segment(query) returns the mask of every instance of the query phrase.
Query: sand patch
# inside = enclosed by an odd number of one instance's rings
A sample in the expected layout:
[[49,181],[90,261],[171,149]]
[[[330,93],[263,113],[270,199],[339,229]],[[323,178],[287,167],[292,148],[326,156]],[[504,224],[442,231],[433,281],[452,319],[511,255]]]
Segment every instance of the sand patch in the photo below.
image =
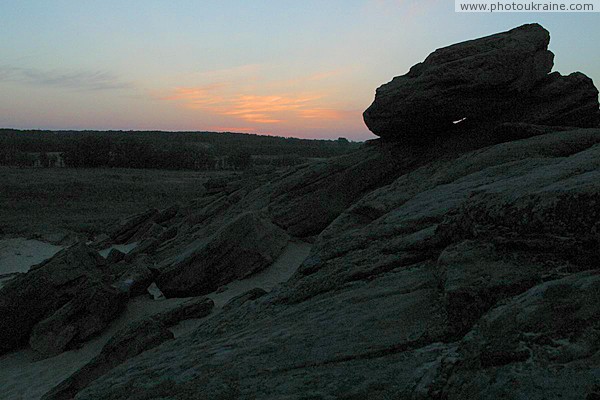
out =
[[24,273],[28,271],[31,266],[38,264],[52,257],[65,247],[37,240],[22,238],[0,239],[0,288],[18,273]]
[[[211,318],[219,313],[227,302],[233,298],[255,288],[261,288],[268,292],[282,283],[287,281],[296,271],[303,261],[309,255],[312,245],[305,242],[298,241],[296,242],[290,242],[275,262],[268,268],[246,279],[242,280],[234,281],[226,285],[222,290],[211,293],[206,296],[212,299],[215,303],[215,307],[209,318]],[[188,319],[169,329],[174,333],[175,337],[179,337],[192,332],[203,322],[203,319]]]
[[136,248],[138,244],[139,243],[135,242],[134,243],[118,245],[113,245],[107,248],[100,251],[99,250],[99,254],[103,257],[106,258],[112,249],[115,249],[120,251],[123,253],[127,254],[135,248]]
[[276,261],[268,268],[243,280],[234,281],[226,285],[226,289],[220,293],[214,292],[208,295],[215,303],[215,308],[220,308],[228,302],[232,298],[255,288],[261,288],[268,292],[283,282],[287,281],[293,274],[309,254],[312,245],[304,242],[291,242],[286,247]]

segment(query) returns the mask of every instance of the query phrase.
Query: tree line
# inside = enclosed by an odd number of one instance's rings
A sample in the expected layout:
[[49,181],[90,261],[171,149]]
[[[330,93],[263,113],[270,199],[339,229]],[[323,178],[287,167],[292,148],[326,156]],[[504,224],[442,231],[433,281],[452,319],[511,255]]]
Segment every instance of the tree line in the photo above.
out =
[[329,157],[346,153],[356,148],[358,144],[350,142],[341,138],[335,141],[320,141],[241,134],[147,132],[63,132],[0,130],[0,165],[18,166],[22,167],[31,166],[48,167],[62,165],[75,168],[146,168],[179,170],[246,169],[256,165],[269,165],[275,167],[294,165],[304,162],[311,157]]

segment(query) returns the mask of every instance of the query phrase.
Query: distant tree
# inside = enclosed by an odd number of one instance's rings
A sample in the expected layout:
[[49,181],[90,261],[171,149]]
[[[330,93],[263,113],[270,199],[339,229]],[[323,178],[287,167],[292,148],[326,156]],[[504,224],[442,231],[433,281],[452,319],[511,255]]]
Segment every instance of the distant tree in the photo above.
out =
[[55,154],[50,154],[49,153],[48,158],[49,167],[57,167],[58,161],[58,156]]
[[2,148],[0,148],[0,165],[7,166],[5,165],[10,165],[9,162],[9,158],[10,158],[9,154],[8,149]]
[[[176,169],[211,169],[217,167],[242,169],[257,165],[275,165],[271,158],[295,155],[301,159],[331,157],[347,153],[361,146],[361,143],[351,142],[344,138],[336,140],[312,140],[234,133],[196,132],[135,132],[113,131],[104,132],[96,131],[24,131],[9,129],[0,129],[0,164],[9,165],[16,165],[16,152],[58,154],[65,155],[57,160],[62,166],[79,167],[106,167]],[[280,164],[288,163],[281,159]]]
[[337,142],[339,145],[346,146],[350,144],[350,143],[347,139],[343,137],[339,137],[337,140]]
[[0,165],[11,166],[15,166],[18,164],[19,154],[20,152],[15,147],[9,146],[3,146],[0,150]]
[[243,150],[238,150],[233,154],[228,157],[228,162],[232,165],[235,170],[246,170],[252,166],[252,156],[250,153]]
[[272,161],[272,164],[277,167],[285,167],[300,164],[305,161],[305,160],[297,155],[293,154],[289,154],[291,155],[285,155],[274,157]]
[[215,162],[215,157],[211,154],[207,152],[201,152],[197,153],[198,158],[197,159],[198,169],[205,170],[209,170],[214,168]]
[[76,138],[71,144],[68,150],[64,152],[63,158],[64,156],[65,164],[69,167],[83,167],[92,168],[108,166],[110,158],[111,148],[110,140],[101,136],[82,136],[84,137]]
[[43,152],[38,155],[38,160],[40,164],[41,167],[46,168],[50,167],[50,159],[47,153],[45,152]]
[[35,161],[35,157],[29,153],[23,152],[18,152],[15,154],[14,165],[15,165],[22,168],[25,167],[29,167],[33,166]]
[[161,168],[161,166],[156,164],[162,162],[151,145],[139,139],[133,137],[129,137],[118,142],[113,145],[110,157],[110,166],[114,167],[129,168]]

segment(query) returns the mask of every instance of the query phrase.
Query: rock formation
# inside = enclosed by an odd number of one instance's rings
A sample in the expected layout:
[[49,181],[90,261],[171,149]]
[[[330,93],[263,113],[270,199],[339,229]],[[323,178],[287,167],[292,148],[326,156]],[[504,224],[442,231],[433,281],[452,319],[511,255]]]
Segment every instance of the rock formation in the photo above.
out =
[[318,236],[310,256],[283,289],[258,296],[243,296],[189,335],[168,342],[130,360],[95,381],[76,395],[76,400],[150,397],[184,399],[191,395],[199,399],[225,398],[256,399],[287,398],[409,398],[416,399],[555,398],[580,399],[597,392],[598,349],[597,322],[600,318],[596,286],[599,249],[598,222],[600,198],[600,129],[582,129],[550,133],[439,159],[400,175],[395,181],[370,192],[345,211]]
[[554,56],[548,49],[550,34],[538,24],[522,26],[509,31],[439,49],[427,57],[423,62],[413,66],[406,75],[396,77],[390,82],[378,88],[374,102],[364,113],[364,120],[371,131],[382,138],[405,142],[428,142],[433,135],[450,135],[453,131],[474,128],[473,136],[502,122],[525,122],[530,124],[587,127],[599,126],[600,118],[598,111],[598,92],[590,79],[581,73],[562,76],[557,72],[550,74]]
[[156,284],[166,297],[183,297],[207,294],[215,290],[220,286],[237,279],[242,279],[265,268],[273,263],[288,242],[289,237],[284,231],[254,213],[244,213],[230,223],[225,226],[206,241],[200,241],[172,263],[160,269]]
[[150,318],[136,323],[116,333],[103,348],[98,356],[52,390],[43,396],[42,400],[70,400],[91,382],[127,360],[157,346],[166,341],[174,338],[173,334],[160,322]]
[[[244,210],[258,211],[294,236],[316,235],[310,256],[281,289],[268,293],[257,290],[238,297],[196,331],[136,357],[90,384],[75,397],[79,400],[130,397],[271,399],[275,398],[374,399],[596,398],[600,387],[597,284],[600,255],[600,129],[577,129],[598,124],[597,92],[588,78],[579,73],[564,77],[551,73],[552,55],[547,49],[549,34],[538,25],[528,25],[505,33],[438,50],[406,75],[379,89],[375,102],[364,115],[368,125],[383,138],[346,157],[315,166],[302,166],[237,196],[212,194],[197,205],[215,210],[187,223],[202,221],[195,229],[180,223],[173,249],[154,252],[159,259],[184,250],[182,231],[211,236]],[[465,125],[451,123],[466,116]]]
[[127,294],[116,289],[103,279],[102,268],[104,260],[94,251],[81,243],[57,253],[52,259],[32,268],[28,273],[20,275],[7,283],[0,291],[0,353],[16,349],[28,342],[44,356],[50,356],[63,351],[69,347],[86,340],[106,327],[124,308],[127,301]]
[[[207,316],[213,304],[205,299],[195,299],[114,338],[97,359],[47,394],[47,399],[269,399],[291,398],[346,399],[548,399],[595,399],[600,391],[600,285],[600,129],[582,127],[598,125],[598,93],[588,78],[578,73],[565,77],[550,73],[553,55],[547,50],[549,34],[538,25],[528,25],[511,31],[438,50],[408,73],[379,89],[375,102],[365,113],[366,123],[381,137],[351,155],[291,168],[281,173],[229,184],[215,183],[196,200],[176,208],[144,212],[119,225],[101,245],[151,240],[126,256],[116,254],[104,261],[86,247],[73,248],[78,257],[62,253],[49,263],[82,271],[112,285],[140,276],[136,294],[153,278],[167,297],[204,294],[270,266],[291,238],[303,238],[313,242],[311,252],[289,281],[268,293],[258,288],[237,296],[190,333],[171,340],[164,326],[182,318]],[[38,294],[51,279],[49,269],[38,267],[0,290],[0,310],[25,333],[12,339],[5,325],[0,332],[5,351],[26,343],[36,323],[49,318],[67,320],[60,311],[74,296],[38,309],[23,300],[17,292]],[[89,317],[96,312],[85,308],[63,314]],[[149,275],[126,266],[146,267]]]
[[192,318],[203,318],[211,312],[214,304],[210,299],[198,298],[183,303],[170,310],[156,314],[150,317],[136,322],[117,332],[105,345],[98,356],[42,397],[42,400],[70,400],[80,391],[96,379],[127,360],[155,347],[166,341],[174,338],[173,334],[168,328],[184,320]]

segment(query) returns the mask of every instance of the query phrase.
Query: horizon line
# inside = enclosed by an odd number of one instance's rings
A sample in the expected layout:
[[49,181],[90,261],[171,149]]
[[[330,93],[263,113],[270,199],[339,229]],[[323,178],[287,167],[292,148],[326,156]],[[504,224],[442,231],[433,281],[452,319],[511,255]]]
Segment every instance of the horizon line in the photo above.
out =
[[131,129],[127,130],[121,129],[59,129],[33,128],[22,128],[0,127],[0,131],[18,131],[22,132],[33,131],[58,133],[63,132],[67,133],[88,132],[108,133],[112,132],[127,133],[176,133],[184,134],[188,133],[195,134],[209,133],[218,134],[231,134],[270,137],[284,139],[291,139],[317,141],[336,141],[341,138],[356,143],[362,143],[372,139],[355,140],[344,136],[340,136],[336,139],[296,137],[294,136],[284,136],[265,133],[235,132],[237,131],[220,131],[198,130],[194,131],[188,130],[139,130]]

